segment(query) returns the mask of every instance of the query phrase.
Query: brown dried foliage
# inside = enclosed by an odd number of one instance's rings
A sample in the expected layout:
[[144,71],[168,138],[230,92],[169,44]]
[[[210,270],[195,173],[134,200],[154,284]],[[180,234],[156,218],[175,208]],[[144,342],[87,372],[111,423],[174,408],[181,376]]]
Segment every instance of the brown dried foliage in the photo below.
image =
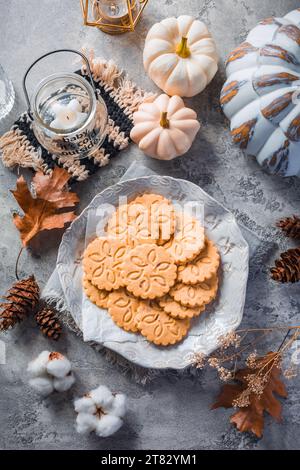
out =
[[20,233],[21,240],[24,247],[28,246],[33,239],[37,235],[42,231],[63,228],[68,223],[72,222],[77,217],[72,209],[79,201],[78,196],[73,192],[68,191],[67,186],[70,176],[66,170],[56,167],[50,176],[39,172],[34,176],[32,182],[35,192],[34,197],[22,175],[17,181],[16,188],[12,193],[23,211],[25,215],[14,214],[14,223]]

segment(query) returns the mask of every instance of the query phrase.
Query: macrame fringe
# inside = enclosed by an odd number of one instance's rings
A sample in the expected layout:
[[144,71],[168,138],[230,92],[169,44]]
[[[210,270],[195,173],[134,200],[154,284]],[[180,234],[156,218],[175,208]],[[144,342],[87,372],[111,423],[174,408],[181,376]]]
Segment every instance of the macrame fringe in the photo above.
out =
[[69,156],[54,156],[55,159],[59,164],[61,166],[65,169],[71,174],[74,179],[75,177],[77,181],[82,181],[87,179],[89,175],[88,169],[87,171],[84,166],[81,165],[80,160],[76,159],[73,158],[75,157]]
[[[83,49],[83,53],[88,57],[94,81],[100,84],[110,95],[127,116],[131,118],[133,114],[138,108],[141,103],[146,101],[148,102],[154,100],[157,95],[154,93],[145,91],[128,78],[128,75],[121,71],[115,63],[111,60],[107,61],[103,59],[96,57],[93,49],[89,50]],[[86,75],[87,73],[85,64],[82,67],[82,74]]]
[[129,145],[129,138],[125,137],[125,133],[124,131],[120,131],[120,127],[115,125],[114,121],[111,119],[109,119],[108,126],[108,138],[109,142],[113,142],[114,146],[118,146],[120,150],[124,149],[125,148]]
[[[94,81],[98,83],[102,82],[105,85],[112,88],[116,88],[117,86],[116,84],[118,79],[121,77],[122,73],[119,69],[117,65],[111,60],[107,61],[101,58],[95,57],[95,53],[93,49],[89,50],[83,47],[82,51],[88,58],[94,80]],[[81,70],[84,75],[88,74],[87,73],[86,67],[84,62]]]
[[3,163],[7,168],[13,168],[16,166],[20,166],[26,168],[32,168],[36,171],[40,171],[47,172],[47,167],[38,151],[32,146],[26,136],[15,126],[0,138],[0,150]]
[[91,157],[94,161],[96,163],[101,167],[105,166],[109,163],[109,159],[110,155],[105,153],[105,149],[104,148],[100,148],[94,153],[93,154]]

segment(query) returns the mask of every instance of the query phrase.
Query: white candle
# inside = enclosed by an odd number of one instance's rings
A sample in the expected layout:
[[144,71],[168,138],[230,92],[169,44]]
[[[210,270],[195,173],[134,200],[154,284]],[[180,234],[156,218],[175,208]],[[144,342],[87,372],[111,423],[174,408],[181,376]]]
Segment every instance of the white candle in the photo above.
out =
[[110,19],[116,19],[121,18],[128,14],[128,9],[126,0],[116,0],[112,1],[108,0],[99,0],[98,3],[99,11],[100,15]]
[[74,98],[68,104],[56,103],[52,106],[52,110],[54,117],[53,121],[50,123],[50,127],[63,130],[67,130],[73,128],[78,128],[83,123],[87,116],[87,113],[81,112],[82,108],[79,102]]

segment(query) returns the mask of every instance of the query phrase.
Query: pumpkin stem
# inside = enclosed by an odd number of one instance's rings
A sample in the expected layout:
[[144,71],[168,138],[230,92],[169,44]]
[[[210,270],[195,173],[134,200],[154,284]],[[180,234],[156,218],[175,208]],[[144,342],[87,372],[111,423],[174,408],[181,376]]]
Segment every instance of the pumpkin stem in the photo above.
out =
[[181,40],[181,42],[177,45],[176,50],[177,55],[178,55],[182,58],[187,58],[189,57],[191,53],[189,48],[187,44],[187,37],[182,37]]
[[169,128],[169,121],[167,117],[167,112],[163,112],[161,113],[160,126],[164,128]]

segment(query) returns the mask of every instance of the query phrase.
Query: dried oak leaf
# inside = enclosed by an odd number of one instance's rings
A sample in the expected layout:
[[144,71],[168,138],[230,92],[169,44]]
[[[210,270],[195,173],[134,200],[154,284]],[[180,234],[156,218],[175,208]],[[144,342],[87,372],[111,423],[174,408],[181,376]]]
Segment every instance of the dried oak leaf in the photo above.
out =
[[22,175],[17,181],[16,190],[11,191],[24,213],[24,216],[14,214],[14,223],[19,231],[23,246],[28,246],[33,238],[39,233],[45,230],[59,229],[64,227],[68,223],[72,222],[76,217],[75,212],[69,209],[75,206],[79,199],[76,193],[68,191],[66,186],[70,176],[66,170],[56,167],[53,171],[51,176],[38,172],[33,178],[32,182],[35,194],[33,196],[27,185],[25,180]]
[[[258,395],[252,392],[249,395],[249,402],[248,406],[242,407],[238,407],[238,409],[230,418],[230,422],[236,426],[239,431],[244,432],[250,431],[255,434],[258,438],[262,437],[264,426],[264,412],[268,413],[277,421],[281,421],[281,411],[282,407],[280,402],[274,395],[274,393],[283,398],[287,398],[287,390],[280,378],[281,370],[280,366],[275,365],[271,370],[269,377],[262,394]],[[227,384],[223,385],[221,392],[218,397],[216,402],[212,405],[211,409],[215,409],[221,407],[228,408],[232,408],[234,400],[238,399],[242,393],[248,389],[248,382],[247,377],[258,372],[249,368],[245,368],[237,371],[235,375],[236,384]],[[269,353],[259,360],[267,361],[273,353]]]

